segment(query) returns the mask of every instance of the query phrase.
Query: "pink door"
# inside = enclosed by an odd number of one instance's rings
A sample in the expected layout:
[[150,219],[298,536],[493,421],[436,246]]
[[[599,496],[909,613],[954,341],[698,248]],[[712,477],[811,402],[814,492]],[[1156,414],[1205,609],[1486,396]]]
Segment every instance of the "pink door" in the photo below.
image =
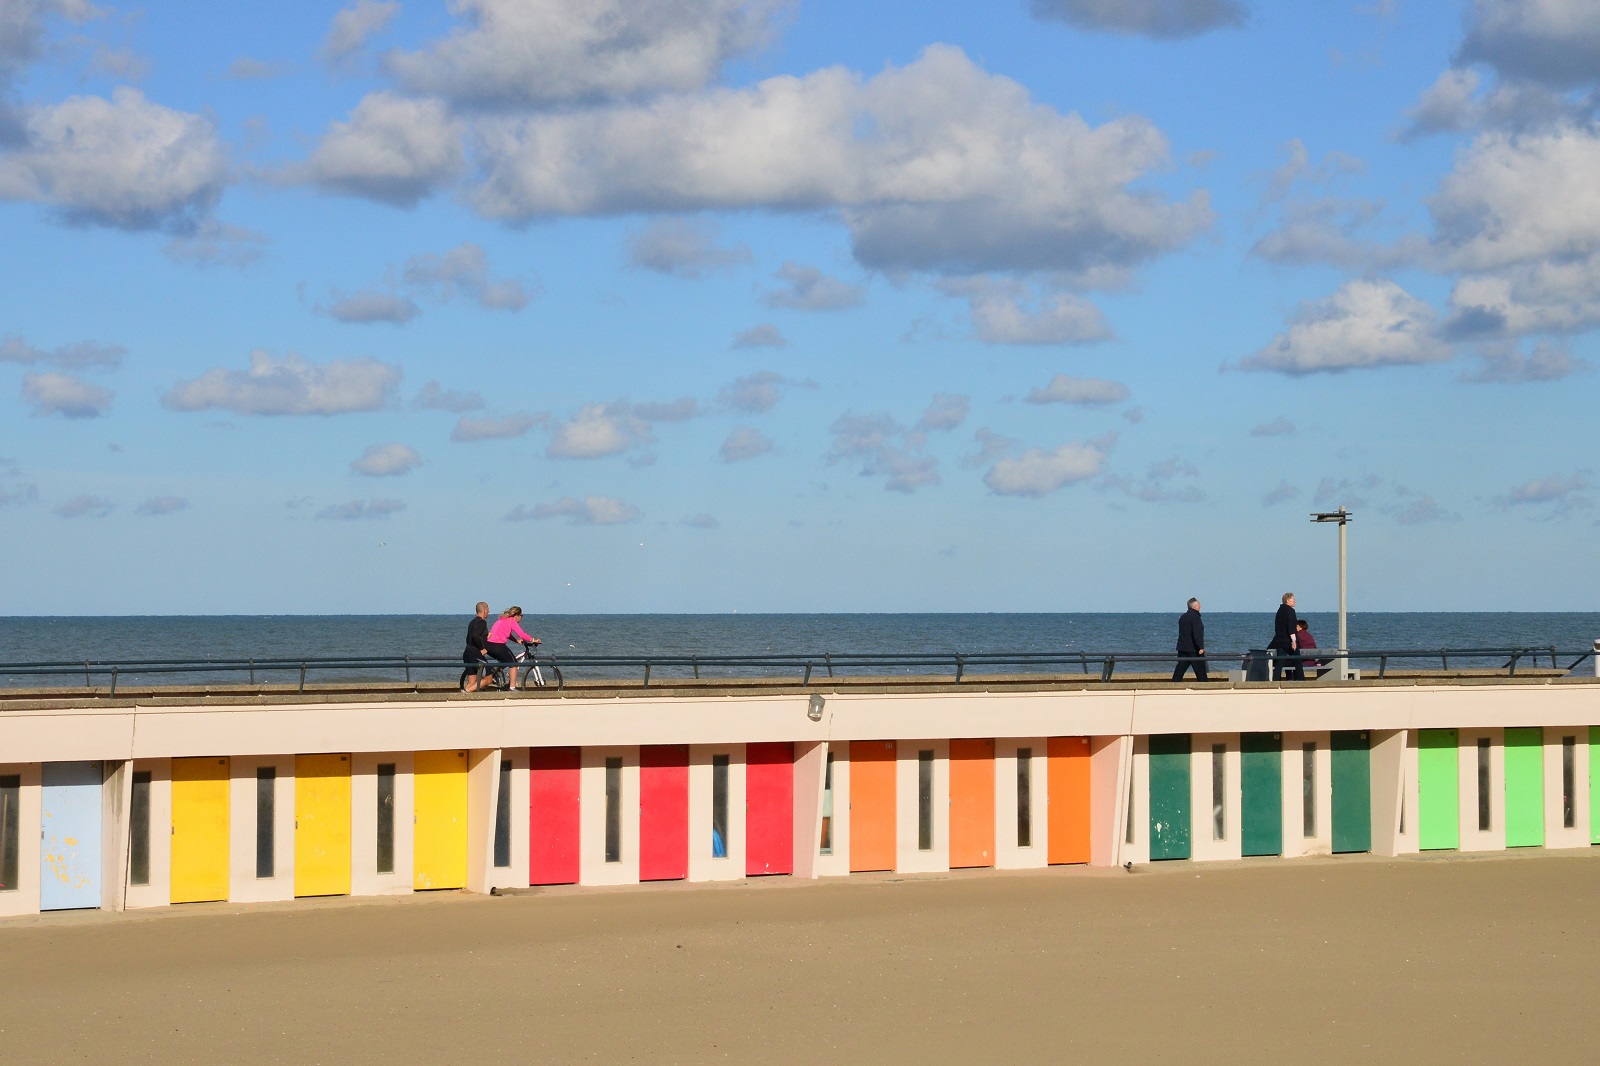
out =
[[746,855],[748,875],[788,874],[793,872],[794,795],[793,744],[788,742],[754,743],[746,745]]
[[530,854],[529,885],[574,884],[579,880],[580,832],[579,811],[580,749],[576,747],[530,748]]
[[639,793],[640,815],[640,881],[686,879],[688,872],[688,747],[684,745],[641,746]]

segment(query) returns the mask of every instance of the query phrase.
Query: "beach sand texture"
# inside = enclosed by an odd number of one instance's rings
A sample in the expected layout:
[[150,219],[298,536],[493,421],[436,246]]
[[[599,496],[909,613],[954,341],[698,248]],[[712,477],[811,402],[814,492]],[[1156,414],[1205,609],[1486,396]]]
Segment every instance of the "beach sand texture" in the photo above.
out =
[[397,1063],[621,1061],[908,1062],[1069,1061],[1088,1054],[1138,1062],[1493,1061],[1592,1062],[1600,1052],[1600,852],[1509,856],[1176,863],[1125,871],[1075,869],[801,883],[781,879],[714,887],[554,891],[498,898],[452,894],[257,906],[201,905],[151,913],[55,915],[0,925],[7,991],[0,998],[0,1061],[22,1063],[99,1061]]

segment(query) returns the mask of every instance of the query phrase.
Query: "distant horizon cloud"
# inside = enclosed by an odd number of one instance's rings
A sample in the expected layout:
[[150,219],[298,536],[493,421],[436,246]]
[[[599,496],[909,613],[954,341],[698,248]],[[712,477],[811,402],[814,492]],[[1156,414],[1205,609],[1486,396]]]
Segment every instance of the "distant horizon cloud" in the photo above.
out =
[[1040,20],[1063,22],[1080,29],[1148,37],[1159,40],[1182,40],[1216,30],[1242,28],[1249,19],[1249,8],[1238,0],[1031,0],[1032,13]]
[[320,520],[349,521],[384,520],[406,509],[406,505],[400,500],[382,498],[384,499],[356,500],[324,507],[315,517]]
[[422,459],[418,452],[408,445],[398,442],[369,445],[358,458],[350,462],[350,468],[358,474],[374,477],[401,476],[421,465]]
[[401,377],[400,367],[367,357],[316,364],[291,351],[279,359],[261,348],[251,351],[247,371],[216,367],[193,379],[177,383],[160,398],[161,405],[171,411],[190,412],[216,409],[261,416],[332,415],[374,411],[391,406]]
[[731,344],[733,349],[744,349],[764,347],[771,348],[789,347],[789,342],[775,326],[769,323],[762,323],[736,333]]
[[1052,449],[1031,448],[1014,457],[1004,457],[997,459],[983,478],[984,484],[997,495],[1038,498],[1070,485],[1088,481],[1100,474],[1106,464],[1108,445],[1094,441],[1072,441]]
[[1045,386],[1032,388],[1025,397],[1025,402],[1037,405],[1058,403],[1086,407],[1099,407],[1125,402],[1131,394],[1127,386],[1119,382],[1105,379],[1073,377],[1065,374],[1055,374]]
[[720,447],[718,453],[721,460],[726,463],[732,463],[750,460],[770,452],[775,448],[772,440],[752,427],[746,426],[737,426],[731,431]]
[[23,376],[22,396],[32,409],[32,417],[45,417],[57,414],[69,420],[81,420],[103,417],[110,409],[114,396],[113,391],[67,374],[50,372],[40,373],[31,372]]
[[59,517],[67,519],[89,518],[93,519],[106,518],[115,508],[115,504],[105,497],[96,495],[79,495],[71,498],[56,507],[54,513]]
[[597,526],[627,524],[637,521],[641,516],[640,508],[615,498],[601,495],[589,495],[580,500],[573,497],[562,497],[552,502],[540,503],[530,509],[519,504],[504,517],[508,521],[537,521],[565,516],[571,526]]
[[186,509],[190,506],[190,502],[187,498],[176,496],[160,496],[148,498],[137,506],[136,513],[147,516],[162,516],[176,513]]

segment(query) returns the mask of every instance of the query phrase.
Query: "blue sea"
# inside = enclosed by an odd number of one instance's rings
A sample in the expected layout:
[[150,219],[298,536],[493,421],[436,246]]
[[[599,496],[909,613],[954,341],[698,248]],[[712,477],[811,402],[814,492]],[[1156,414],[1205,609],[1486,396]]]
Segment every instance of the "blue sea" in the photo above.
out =
[[[1005,652],[1170,653],[1175,643],[1177,613],[1075,613],[857,614],[579,615],[528,616],[524,627],[545,642],[540,654],[556,656],[712,656],[846,653],[901,654]],[[0,617],[0,685],[83,684],[83,675],[23,680],[5,671],[5,664],[160,659],[248,660],[366,656],[459,657],[469,617],[456,615],[306,616]],[[1549,647],[1577,656],[1600,635],[1600,612],[1365,613],[1349,615],[1351,650],[1384,650]],[[1270,612],[1206,613],[1208,654],[1222,660],[1268,643],[1273,625]],[[1321,648],[1337,645],[1336,617],[1328,613],[1304,614]],[[139,678],[140,683],[201,679],[170,676]],[[593,676],[628,676],[632,670],[590,671]],[[242,676],[211,675],[211,683],[245,680]],[[440,681],[454,674],[442,668],[434,672]]]

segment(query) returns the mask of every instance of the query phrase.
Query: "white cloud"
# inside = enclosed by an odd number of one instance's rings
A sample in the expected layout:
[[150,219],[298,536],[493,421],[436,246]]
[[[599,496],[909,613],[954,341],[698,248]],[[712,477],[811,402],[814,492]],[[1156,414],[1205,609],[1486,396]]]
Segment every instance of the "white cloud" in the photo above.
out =
[[495,108],[546,105],[698,89],[714,80],[725,61],[764,42],[772,17],[788,5],[772,0],[679,0],[669,3],[641,3],[630,0],[588,0],[580,5],[557,0],[458,0],[451,6],[467,23],[425,51],[389,53],[387,68],[413,92],[442,96],[461,106]]
[[767,307],[811,311],[827,311],[848,309],[859,306],[865,301],[865,288],[825,274],[816,268],[793,262],[785,262],[774,276],[784,283],[785,287],[768,291],[762,298]]
[[1565,346],[1549,342],[1536,343],[1531,352],[1525,353],[1511,347],[1486,350],[1480,353],[1480,363],[1477,370],[1463,375],[1461,380],[1474,383],[1509,384],[1555,381],[1592,370],[1594,365],[1585,360],[1574,357]]
[[773,441],[752,427],[740,426],[734,428],[719,448],[719,457],[725,462],[730,463],[752,459],[772,451],[774,446]]
[[355,500],[323,508],[316,516],[317,519],[347,521],[388,519],[386,518],[405,509],[406,505],[402,501],[391,499],[373,499],[369,500]]
[[652,402],[628,405],[633,414],[647,422],[683,422],[699,417],[702,413],[697,401],[690,397],[681,397],[675,400],[663,402]]
[[357,473],[375,477],[404,475],[423,463],[421,457],[411,446],[397,442],[368,445],[361,456],[351,462],[350,468]]
[[591,526],[625,524],[637,521],[641,515],[639,508],[629,503],[607,496],[591,495],[580,500],[570,497],[563,497],[553,502],[540,503],[529,509],[519,505],[504,517],[509,521],[541,520],[558,517],[566,517],[570,525]]
[[683,524],[692,528],[706,530],[720,528],[720,522],[714,516],[702,512],[683,519]]
[[967,273],[989,270],[1057,270],[1080,274],[1123,271],[1184,244],[1212,221],[1204,192],[1181,204],[1130,186],[1168,161],[1168,142],[1149,121],[1133,115],[1097,127],[1034,102],[1020,83],[978,69],[957,47],[931,46],[914,63],[864,79],[842,68],[768,79],[751,87],[665,97],[642,104],[479,121],[483,179],[468,198],[486,216],[516,221],[552,216],[765,208],[779,210],[843,209],[858,260],[869,267]]
[[85,0],[5,0],[0,6],[0,95],[6,91],[12,78],[42,54],[48,16],[58,15],[76,23],[82,23],[101,15],[103,11]]
[[787,347],[789,343],[775,325],[763,323],[737,333],[734,338],[731,347],[735,349],[744,349],[762,347]]
[[337,63],[360,51],[369,39],[386,28],[400,10],[400,4],[394,0],[358,0],[354,4],[339,11],[334,17],[319,52],[319,58],[326,63]]
[[608,404],[586,404],[573,417],[556,425],[555,433],[547,449],[547,455],[554,458],[582,459],[612,456],[654,441],[648,421],[635,414],[630,404],[620,402]]
[[66,500],[56,508],[54,513],[64,519],[89,518],[105,518],[115,509],[114,503],[105,497],[90,495],[79,495]]
[[1469,15],[1466,35],[1459,52],[1462,60],[1488,63],[1503,75],[1569,88],[1600,82],[1600,10],[1589,0],[1476,0]]
[[1279,437],[1294,436],[1296,432],[1296,427],[1293,422],[1284,416],[1280,415],[1270,421],[1258,424],[1250,429],[1250,435],[1254,437]]
[[428,254],[414,256],[405,263],[401,277],[406,285],[444,300],[450,300],[460,293],[483,309],[517,311],[526,307],[539,292],[538,284],[514,278],[495,279],[491,274],[486,251],[479,245],[471,241],[462,243],[440,255]]
[[250,368],[245,371],[215,368],[190,381],[179,382],[160,399],[163,406],[177,411],[223,410],[256,415],[327,415],[378,410],[391,404],[402,373],[398,367],[368,358],[313,364],[293,352],[277,360],[271,353],[258,349],[250,354]]
[[1034,448],[1022,452],[1020,456],[999,458],[984,476],[984,482],[995,494],[1029,497],[1040,497],[1068,485],[1092,479],[1103,470],[1109,445],[1106,441],[1072,441],[1050,450]]
[[1108,339],[1114,334],[1103,315],[1095,305],[1079,296],[1061,290],[1051,283],[1036,287],[1018,279],[969,278],[943,280],[938,287],[947,295],[963,297],[967,300],[975,334],[985,343],[1030,345],[1084,344]]
[[986,428],[980,428],[974,432],[974,438],[977,448],[975,452],[962,458],[962,464],[969,467],[986,466],[1015,448],[1017,442]]
[[546,427],[551,422],[548,414],[515,413],[504,416],[469,417],[464,415],[458,420],[451,434],[451,440],[458,442],[474,442],[488,440],[517,438],[525,435],[533,429]]
[[828,458],[829,463],[845,462],[855,467],[861,477],[885,477],[885,489],[909,494],[920,488],[941,483],[937,460],[925,452],[926,439],[923,433],[903,427],[887,414],[861,415],[846,413],[838,418],[830,428],[834,438]]
[[410,299],[396,295],[368,289],[345,295],[339,294],[326,306],[319,304],[314,310],[349,324],[366,324],[382,322],[399,325],[407,323],[421,313],[421,309]]
[[0,507],[4,507],[34,502],[38,497],[37,485],[27,480],[18,464],[12,459],[0,457]]
[[1588,492],[1592,485],[1592,471],[1582,470],[1571,476],[1555,475],[1534,479],[1512,488],[1494,500],[1502,509],[1524,507],[1540,511],[1548,518],[1564,518],[1576,511],[1590,506],[1593,502]]
[[1301,494],[1301,490],[1285,479],[1280,481],[1279,485],[1262,496],[1263,505],[1269,507],[1298,498]]
[[57,104],[24,109],[25,143],[10,151],[0,151],[0,198],[43,203],[56,208],[68,222],[138,230],[165,227],[181,230],[192,227],[207,216],[228,178],[228,157],[213,123],[207,118],[150,103],[139,90],[123,86],[115,89],[110,100],[89,96],[72,97]]
[[308,181],[329,191],[376,200],[403,207],[413,207],[438,186],[453,179],[464,166],[460,127],[439,100],[410,100],[384,91],[368,95],[357,105],[348,120],[333,123],[307,162],[284,173],[286,179]]
[[1046,386],[1032,388],[1025,398],[1026,402],[1033,404],[1061,403],[1079,406],[1096,407],[1119,403],[1128,399],[1130,395],[1129,389],[1122,383],[1104,379],[1077,378],[1057,373]]
[[772,371],[759,371],[753,374],[739,378],[721,391],[719,398],[723,405],[737,411],[759,414],[771,410],[782,398],[790,382],[784,376]]
[[1328,264],[1348,269],[1391,269],[1427,260],[1426,241],[1415,235],[1406,235],[1388,244],[1362,234],[1381,222],[1385,205],[1379,201],[1359,198],[1347,199],[1328,197],[1290,204],[1281,213],[1276,227],[1252,245],[1251,253],[1277,265],[1307,265]]
[[1101,481],[1099,486],[1102,491],[1118,491],[1144,503],[1197,503],[1205,499],[1204,494],[1196,485],[1185,483],[1200,477],[1199,469],[1174,456],[1150,466],[1143,478],[1135,479],[1108,473]]
[[677,219],[656,219],[641,230],[630,233],[627,238],[627,258],[629,266],[684,278],[700,278],[712,273],[751,262],[752,256],[747,246],[722,247],[717,244],[718,226],[709,220]]
[[245,81],[269,79],[277,76],[283,72],[281,65],[267,62],[248,56],[239,56],[232,61],[224,73],[225,78],[236,81]]
[[0,362],[25,365],[46,365],[69,370],[106,370],[119,368],[127,350],[119,345],[104,345],[92,342],[79,342],[46,350],[29,344],[19,335],[7,335],[0,343]]
[[960,394],[939,393],[935,396],[917,424],[916,428],[924,431],[947,432],[958,428],[966,419],[971,410],[970,397]]
[[1437,362],[1451,358],[1450,349],[1437,336],[1434,310],[1389,280],[1356,280],[1345,283],[1331,297],[1303,303],[1293,317],[1289,330],[1264,348],[1240,361],[1240,368],[1296,375]]
[[58,414],[68,419],[75,420],[101,417],[109,411],[114,395],[112,391],[66,374],[48,372],[25,374],[22,383],[22,396],[33,408],[32,413],[35,418]]
[[1162,39],[1190,38],[1214,30],[1244,26],[1249,13],[1245,5],[1237,0],[1032,0],[1032,11],[1038,19],[1064,22],[1077,28]]
[[175,262],[197,267],[227,266],[244,267],[260,258],[269,240],[264,234],[247,228],[222,223],[214,219],[205,219],[190,229],[178,233],[163,249],[163,253]]
[[430,381],[424,385],[412,403],[416,408],[426,410],[440,410],[459,414],[469,411],[482,409],[485,405],[485,400],[478,392],[469,390],[446,390],[436,381]]
[[1443,506],[1431,495],[1417,493],[1402,488],[1397,490],[1408,502],[1385,507],[1384,512],[1401,524],[1406,526],[1459,521],[1461,516]]
[[150,497],[136,507],[136,513],[147,516],[162,516],[179,512],[188,508],[191,504],[186,498],[174,496]]

